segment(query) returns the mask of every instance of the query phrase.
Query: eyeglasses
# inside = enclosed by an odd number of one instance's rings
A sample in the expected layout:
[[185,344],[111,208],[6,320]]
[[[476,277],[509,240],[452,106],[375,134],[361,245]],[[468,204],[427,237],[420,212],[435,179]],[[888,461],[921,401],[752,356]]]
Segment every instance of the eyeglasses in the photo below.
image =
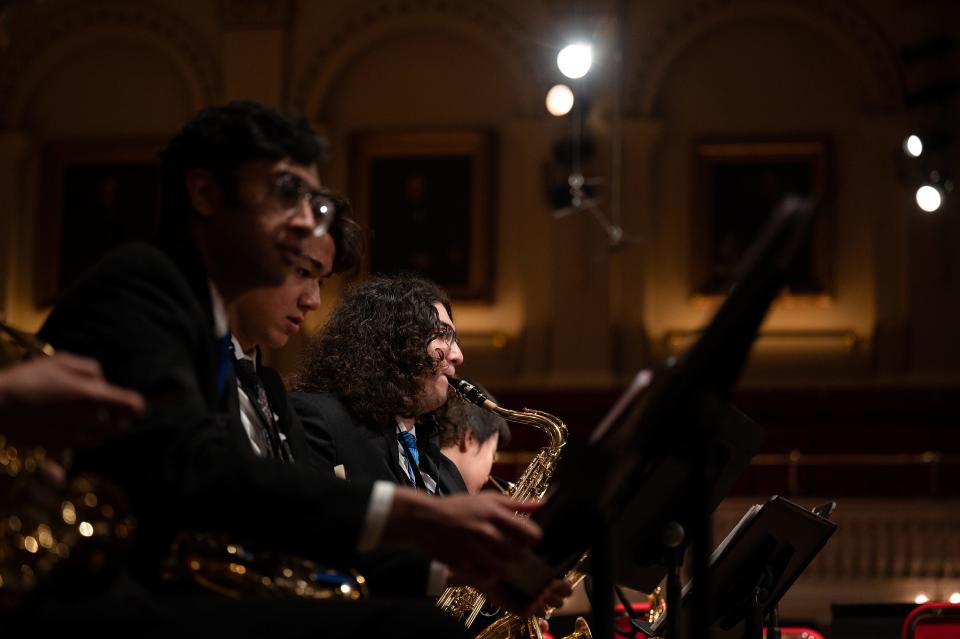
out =
[[455,343],[459,348],[461,344],[459,337],[454,329],[448,324],[441,323],[436,338],[442,340],[448,347],[452,347]]
[[273,174],[272,197],[292,216],[296,213],[304,199],[308,199],[316,224],[313,231],[315,237],[322,236],[329,228],[336,212],[336,207],[333,197],[310,188],[303,179],[292,173],[282,171]]

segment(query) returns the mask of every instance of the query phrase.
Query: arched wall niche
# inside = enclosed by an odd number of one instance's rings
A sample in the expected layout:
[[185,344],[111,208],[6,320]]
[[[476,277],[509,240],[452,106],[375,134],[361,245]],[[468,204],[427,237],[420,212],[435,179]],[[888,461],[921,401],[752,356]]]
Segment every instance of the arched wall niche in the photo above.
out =
[[775,20],[819,33],[829,39],[843,55],[845,62],[858,68],[857,79],[861,83],[865,110],[895,110],[902,107],[902,80],[893,48],[873,23],[849,3],[843,0],[702,0],[669,22],[633,59],[639,68],[629,76],[625,92],[627,112],[643,116],[656,115],[658,108],[658,97],[673,63],[707,34],[727,26],[747,21]]
[[[45,143],[66,138],[93,139],[101,141],[168,136],[198,109],[220,100],[223,92],[220,60],[211,49],[208,41],[183,19],[150,2],[87,1],[34,4],[32,25],[11,35],[11,45],[0,57],[0,131],[0,153],[7,178],[0,181],[0,199],[5,205],[5,225],[0,230],[0,250],[4,255],[3,309],[10,321],[31,331],[39,327],[48,310],[35,304],[37,236],[47,230],[39,228],[37,212],[41,206],[41,162]],[[102,95],[114,96],[107,102]]]
[[747,379],[762,379],[767,373],[781,379],[821,375],[829,360],[829,376],[860,376],[869,368],[869,346],[878,313],[875,221],[898,216],[896,180],[880,142],[867,133],[868,114],[877,110],[894,113],[901,109],[898,79],[881,74],[883,66],[862,51],[857,39],[809,10],[820,4],[801,2],[807,10],[799,12],[778,2],[765,7],[747,1],[707,3],[714,10],[674,32],[675,41],[651,63],[644,84],[635,84],[633,113],[660,123],[659,134],[649,147],[649,172],[643,183],[625,189],[627,201],[647,198],[650,206],[625,208],[652,241],[646,254],[627,256],[627,268],[646,271],[644,306],[625,311],[651,338],[662,356],[670,335],[698,330],[709,318],[715,306],[692,297],[690,270],[692,251],[690,239],[695,231],[693,145],[700,137],[776,139],[825,135],[832,140],[832,240],[833,300],[827,307],[811,303],[777,304],[771,312],[764,331],[802,335],[789,345],[761,341]]
[[[308,116],[322,127],[332,143],[332,161],[322,175],[332,188],[350,192],[352,172],[365,170],[350,161],[351,134],[367,131],[408,131],[481,130],[496,134],[494,192],[496,217],[492,220],[496,235],[493,247],[494,295],[490,303],[457,302],[457,328],[462,332],[482,332],[496,328],[514,336],[520,335],[529,319],[528,284],[520,270],[524,263],[515,258],[526,250],[523,238],[534,232],[542,210],[538,183],[524,178],[534,173],[542,160],[544,131],[537,121],[517,116],[524,111],[523,99],[499,58],[488,55],[485,48],[429,18],[402,29],[385,31],[348,59],[329,80],[326,94],[307,110]],[[409,79],[400,72],[406,65],[417,65],[425,69],[422,78]],[[463,78],[468,77],[470,83],[464,87]],[[539,267],[526,265],[535,272]]]
[[371,6],[360,6],[329,31],[331,35],[317,39],[322,43],[315,51],[294,85],[290,101],[293,109],[312,118],[319,117],[339,77],[354,59],[384,41],[425,32],[443,33],[466,40],[476,46],[498,64],[508,78],[516,96],[517,110],[514,117],[525,117],[542,112],[540,101],[548,79],[537,71],[537,51],[523,35],[524,29],[513,17],[486,3],[451,0],[390,0]]
[[[421,128],[426,129],[472,127],[498,128],[502,123],[515,119],[523,106],[523,99],[498,58],[490,56],[475,43],[429,22],[421,28],[392,32],[373,42],[346,62],[331,79],[324,99],[308,112],[308,116],[318,123],[341,130],[348,128]],[[421,69],[420,77],[411,77],[403,71],[411,67]]]
[[[62,77],[74,62],[87,62],[96,57],[98,48],[112,55],[102,61],[111,65],[111,72],[123,70],[126,62],[131,72],[122,76],[137,85],[135,76],[148,77],[146,73],[133,74],[142,58],[150,71],[161,73],[155,96],[162,105],[169,96],[160,95],[163,91],[178,90],[182,95],[179,99],[187,109],[171,118],[180,122],[192,112],[219,100],[222,95],[222,78],[220,61],[200,34],[180,18],[150,3],[83,2],[50,14],[49,18],[38,21],[39,27],[18,35],[0,63],[0,105],[0,127],[17,129],[30,120],[30,110],[44,89],[44,83],[58,74]],[[76,67],[78,73],[85,72],[81,64]],[[114,59],[118,55],[129,59]],[[107,135],[111,131],[97,131]]]
[[[489,302],[455,302],[457,329],[469,343],[470,371],[488,379],[508,379],[527,373],[533,358],[524,354],[533,332],[549,321],[552,239],[543,231],[544,204],[539,181],[535,179],[556,132],[542,104],[547,78],[538,75],[531,61],[539,54],[513,19],[487,3],[416,1],[382,3],[360,10],[334,25],[295,84],[290,106],[321,126],[332,142],[332,161],[322,176],[333,189],[348,189],[352,169],[348,161],[350,134],[360,131],[399,131],[477,129],[493,131],[497,136],[495,181],[494,296]],[[494,346],[489,334],[507,335],[507,346]],[[419,64],[424,70],[410,78],[407,68]],[[528,237],[540,237],[540,242],[529,243]]]

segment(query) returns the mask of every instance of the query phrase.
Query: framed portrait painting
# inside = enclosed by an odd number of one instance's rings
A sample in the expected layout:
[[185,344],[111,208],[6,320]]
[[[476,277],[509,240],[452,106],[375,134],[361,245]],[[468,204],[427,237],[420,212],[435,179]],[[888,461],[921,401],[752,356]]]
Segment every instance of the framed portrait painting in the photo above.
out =
[[694,163],[695,196],[692,223],[692,280],[694,297],[725,294],[737,265],[781,199],[788,194],[811,197],[818,206],[813,232],[801,252],[798,265],[788,279],[785,295],[796,298],[829,300],[832,293],[832,214],[828,200],[830,143],[826,136],[802,139],[746,141],[740,140],[702,140],[695,144]]
[[363,268],[366,273],[388,274],[402,272],[417,273],[439,284],[454,298],[469,300],[489,300],[493,293],[494,184],[493,173],[494,139],[492,133],[480,131],[452,131],[448,132],[362,133],[353,136],[351,146],[352,156],[351,197],[359,219],[370,232],[370,244]]
[[61,290],[115,246],[126,241],[151,238],[158,222],[159,166],[158,152],[163,146],[161,139],[53,141],[43,150],[37,234],[36,300],[39,306],[54,303]]

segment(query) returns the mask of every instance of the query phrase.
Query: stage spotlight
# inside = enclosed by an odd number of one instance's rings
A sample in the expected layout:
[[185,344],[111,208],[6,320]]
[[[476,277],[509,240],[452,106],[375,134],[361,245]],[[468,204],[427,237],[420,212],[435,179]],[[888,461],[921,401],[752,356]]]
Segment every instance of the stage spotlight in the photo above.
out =
[[926,594],[922,593],[921,593],[916,596],[914,600],[916,604],[923,604],[929,602],[929,598]]
[[960,604],[960,592],[955,592],[950,595],[949,599],[949,603],[954,604]]
[[903,148],[906,154],[915,158],[920,156],[923,151],[923,143],[919,136],[912,134],[904,139]]
[[571,79],[579,79],[586,75],[590,69],[592,64],[592,48],[589,44],[577,43],[568,45],[561,50],[557,57],[557,63],[560,70],[565,76]]
[[916,195],[916,200],[917,204],[923,211],[931,213],[936,211],[941,207],[943,199],[943,192],[936,186],[927,184],[918,188]]
[[574,95],[571,89],[565,85],[561,84],[557,84],[548,91],[546,98],[546,107],[550,114],[559,117],[567,114],[572,108],[574,104]]

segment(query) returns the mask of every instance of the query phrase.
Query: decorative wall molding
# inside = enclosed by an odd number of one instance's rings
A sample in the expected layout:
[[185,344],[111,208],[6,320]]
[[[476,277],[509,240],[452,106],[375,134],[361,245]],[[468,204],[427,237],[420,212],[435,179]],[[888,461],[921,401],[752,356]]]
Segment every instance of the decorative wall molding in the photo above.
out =
[[218,10],[221,22],[226,29],[272,29],[284,27],[289,21],[292,15],[292,0],[219,0]]
[[376,42],[399,33],[435,29],[448,33],[458,33],[487,48],[492,56],[498,59],[514,81],[523,115],[535,113],[546,87],[547,80],[536,64],[537,53],[523,25],[513,17],[490,3],[479,0],[386,0],[375,4],[360,4],[337,24],[326,30],[329,35],[317,39],[320,43],[295,81],[288,101],[293,110],[316,120],[324,104],[331,85],[339,73],[361,52],[370,50]]
[[894,48],[874,23],[847,0],[698,0],[667,23],[663,29],[631,58],[638,68],[627,80],[625,109],[628,114],[653,115],[659,93],[672,64],[700,39],[709,33],[725,26],[758,19],[782,20],[804,26],[811,30],[824,34],[853,56],[869,71],[870,77],[863,78],[868,84],[870,102],[866,107],[881,109],[896,109],[902,106],[902,79]]
[[98,39],[112,36],[123,39],[131,39],[156,49],[175,62],[196,95],[196,108],[220,101],[223,84],[220,60],[204,37],[184,20],[151,3],[145,2],[128,3],[89,0],[50,13],[49,18],[37,21],[40,26],[33,30],[17,34],[11,46],[0,60],[0,127],[16,128],[29,82],[35,80],[39,60],[47,60],[61,50],[63,57],[67,56],[72,42],[94,36]]

